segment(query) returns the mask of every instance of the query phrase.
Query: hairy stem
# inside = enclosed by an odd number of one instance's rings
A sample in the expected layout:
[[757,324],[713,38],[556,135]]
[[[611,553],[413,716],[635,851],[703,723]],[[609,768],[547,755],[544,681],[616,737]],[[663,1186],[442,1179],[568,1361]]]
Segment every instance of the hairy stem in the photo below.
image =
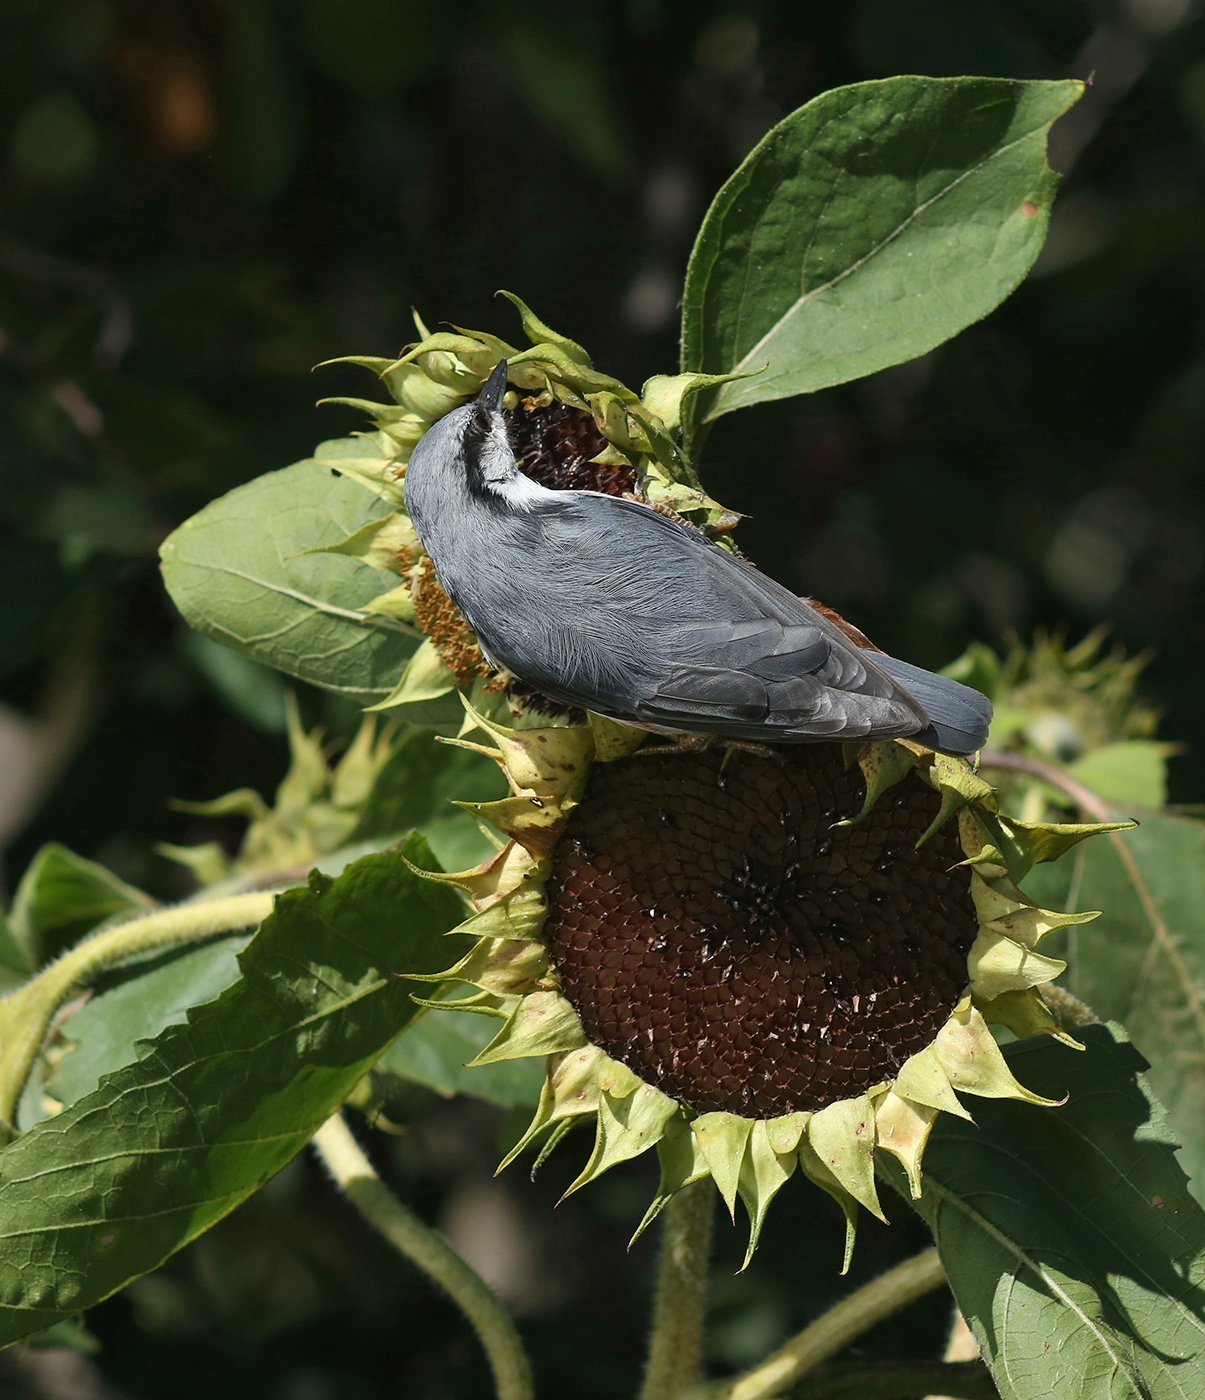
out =
[[534,1400],[530,1364],[513,1322],[494,1293],[438,1233],[426,1226],[399,1200],[377,1174],[339,1113],[335,1115],[318,1130],[313,1145],[338,1187],[366,1221],[450,1297],[471,1323],[491,1365],[498,1400]]
[[0,1002],[0,1130],[12,1131],[18,1101],[55,1013],[76,987],[88,982],[104,967],[122,958],[163,947],[258,925],[272,911],[274,892],[256,892],[228,898],[184,904],[131,919],[85,940]]
[[709,1177],[681,1189],[666,1205],[663,1216],[658,1278],[649,1351],[640,1400],[680,1400],[696,1388],[701,1376],[701,1342],[706,1299],[715,1192]]
[[766,1360],[740,1376],[706,1389],[707,1400],[768,1400],[793,1386],[798,1380],[884,1318],[945,1282],[945,1275],[936,1248],[929,1248],[878,1277],[835,1305]]
[[985,751],[980,756],[980,768],[991,768],[1025,774],[1046,783],[1067,796],[1096,821],[1107,823],[1113,819],[1102,799],[1083,785],[1051,764],[1019,754]]

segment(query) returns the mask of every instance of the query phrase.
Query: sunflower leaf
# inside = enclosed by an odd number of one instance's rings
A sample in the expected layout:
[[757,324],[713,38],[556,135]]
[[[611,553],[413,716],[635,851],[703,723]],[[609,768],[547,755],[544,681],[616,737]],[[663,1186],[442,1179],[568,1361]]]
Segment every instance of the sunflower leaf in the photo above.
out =
[[108,969],[99,976],[86,1003],[66,1020],[61,1031],[68,1048],[57,1061],[44,1089],[52,1099],[66,1107],[95,1090],[102,1075],[118,1070],[138,1058],[137,1043],[150,1039],[172,1024],[185,1021],[188,1008],[213,999],[239,978],[237,956],[248,943],[249,934],[241,933],[194,946],[168,950],[151,959]]
[[[958,1305],[976,1337],[1004,1400],[1062,1399],[1177,1400],[1194,1393],[1205,1362],[1205,1214],[1191,1196],[1163,1113],[1144,1083],[1145,1063],[1120,1027],[1092,1026],[1081,1032],[1088,1053],[1072,1054],[1044,1037],[1009,1046],[1009,1064],[1029,1087],[1067,1103],[1044,1111],[1010,1100],[975,1100],[975,1124],[943,1116],[935,1127],[924,1160],[924,1191],[916,1207],[932,1227]],[[883,1172],[905,1193],[902,1170],[884,1158]]]
[[[324,462],[308,461],[268,473],[218,499],[178,527],[161,548],[163,574],[169,593],[189,624],[203,634],[274,668],[370,706],[388,696],[418,643],[417,633],[394,619],[382,616],[365,617],[360,611],[381,591],[380,572],[357,558],[310,552],[323,545],[336,545],[387,509],[363,484],[332,473]],[[324,445],[352,458],[361,439]]]
[[[433,971],[450,955],[445,934],[462,916],[455,892],[419,877],[393,852],[360,859],[335,880],[315,873],[306,888],[286,891],[240,958],[241,977],[220,995],[142,1045],[142,1058],[102,1077],[100,1086],[0,1151],[0,1186],[5,1206],[0,1232],[0,1347],[90,1306],[152,1268],[221,1218],[292,1158],[416,1012],[406,974]],[[404,849],[411,862],[430,864],[430,851],[417,836]]]
[[683,301],[683,371],[750,375],[701,392],[683,407],[688,430],[738,408],[838,384],[923,354],[991,311],[1018,285],[1041,249],[1057,178],[1045,162],[1046,137],[1052,122],[1078,99],[1083,85],[1070,81],[1022,82],[1000,79],[895,77],[826,91],[772,128],[720,190],[705,218],[690,259]]
[[1205,993],[1205,823],[1164,814],[1144,816],[1138,828],[1081,844],[1068,859],[1034,869],[1025,881],[1026,894],[1052,909],[1105,910],[1089,932],[1079,936],[1074,928],[1049,936],[1042,949],[1068,961],[1064,985],[1101,1017],[1123,1022],[1150,1066],[1149,1080],[1183,1146],[1181,1159],[1198,1201],[1205,1202]]

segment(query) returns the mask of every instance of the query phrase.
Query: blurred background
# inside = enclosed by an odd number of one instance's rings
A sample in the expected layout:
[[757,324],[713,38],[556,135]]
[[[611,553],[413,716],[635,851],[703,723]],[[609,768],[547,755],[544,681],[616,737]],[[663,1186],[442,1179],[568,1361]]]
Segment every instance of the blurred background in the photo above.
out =
[[[1205,795],[1202,711],[1205,416],[1205,21],[1186,0],[850,0],[840,5],[619,0],[503,7],[467,0],[4,0],[0,15],[0,824],[9,892],[37,846],[53,838],[165,898],[188,888],[152,846],[213,835],[166,804],[250,785],[270,793],[287,764],[281,681],[184,631],[159,585],[155,551],[166,532],[219,493],[363,425],[350,409],[314,406],[319,396],[375,393],[362,371],[313,365],[343,353],[391,355],[413,336],[409,313],[515,336],[516,315],[494,292],[507,286],[629,384],[676,368],[678,300],[693,233],[714,191],[771,124],[827,87],[897,73],[1093,78],[1085,98],[1054,130],[1050,160],[1066,177],[1040,263],[1007,305],[930,356],[846,387],[730,416],[709,437],[700,469],[709,492],[747,515],[739,541],[766,571],[840,609],[896,655],[940,667],[976,638],[995,647],[1061,626],[1072,642],[1103,622],[1130,651],[1153,650],[1144,695],[1164,712],[1160,735],[1184,746],[1171,767],[1171,801],[1190,805]],[[89,1319],[101,1353],[6,1354],[2,1395],[269,1396],[476,1396],[489,1390],[476,1350],[455,1315],[355,1223],[300,1161],[219,1230]],[[477,1249],[524,1320],[548,1386],[590,1397],[627,1391],[641,1355],[649,1246],[624,1255],[625,1226],[648,1198],[647,1171],[633,1167],[548,1215],[575,1164],[497,1186],[490,1177],[502,1110],[433,1096],[398,1112],[423,1124],[398,1140],[391,1169],[428,1213]],[[785,1192],[784,1218],[741,1281],[737,1236],[721,1240],[715,1360],[734,1367],[754,1358],[810,1315],[813,1262],[802,1277],[789,1248],[793,1223],[836,1260],[839,1228],[807,1194]],[[866,1228],[856,1269],[867,1274],[924,1239],[906,1221],[893,1245]],[[896,1325],[901,1350],[932,1355],[946,1324],[938,1304],[928,1318]],[[347,734],[357,717],[313,692],[300,696],[306,718]]]

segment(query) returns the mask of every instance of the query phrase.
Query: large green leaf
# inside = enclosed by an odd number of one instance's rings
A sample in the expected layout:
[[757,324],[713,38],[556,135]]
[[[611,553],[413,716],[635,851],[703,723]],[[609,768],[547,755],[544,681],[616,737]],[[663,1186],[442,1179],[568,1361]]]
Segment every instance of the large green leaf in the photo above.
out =
[[[99,1078],[136,1059],[135,1044],[184,1019],[188,1009],[213,998],[239,978],[236,956],[248,941],[243,934],[193,947],[174,949],[105,972],[95,982],[89,1000],[62,1025],[66,1046],[44,1087],[51,1100],[67,1106],[96,1088]],[[509,790],[496,764],[478,753],[438,743],[428,731],[416,729],[402,738],[375,777],[357,826],[341,849],[318,863],[327,874],[336,874],[371,848],[418,828],[445,868],[465,868],[487,858],[495,849],[468,814],[451,806],[453,799],[482,802],[503,796]],[[416,1073],[401,1075],[445,1092],[477,1091],[479,1097],[509,1105],[528,1093],[532,1076],[512,1064],[484,1067],[473,1085],[462,1065],[482,1048],[496,1029],[480,1017],[450,1016],[443,1019],[472,1026],[408,1030],[422,1041],[409,1056]],[[38,1083],[22,1105],[35,1116],[18,1120],[23,1130],[45,1115]],[[472,1038],[479,1025],[484,1037],[479,1044]]]
[[[63,1024],[66,1047],[44,1089],[51,1099],[67,1106],[95,1088],[100,1077],[136,1059],[135,1044],[184,1019],[188,1009],[215,997],[240,976],[236,958],[248,939],[242,934],[193,947],[174,949],[104,972],[95,982],[89,1000]],[[357,826],[341,849],[317,863],[325,873],[335,875],[368,851],[418,828],[445,868],[465,868],[487,858],[495,849],[468,814],[451,806],[454,799],[483,802],[505,795],[508,786],[494,761],[471,751],[438,743],[430,732],[416,729],[402,738],[375,777]],[[446,1092],[458,1092],[464,1064],[492,1037],[494,1028],[481,1024],[485,1037],[477,1045],[472,1033],[485,1018],[449,1015],[447,1022],[473,1022],[454,1033],[432,1028],[412,1053],[417,1070],[411,1078]],[[516,1075],[509,1064],[480,1070],[479,1096],[507,1104],[531,1076]],[[435,1056],[448,1068],[435,1068]],[[26,1098],[38,1106],[39,1095]]]
[[699,393],[687,406],[694,424],[754,403],[814,391],[921,355],[991,311],[1017,286],[1041,249],[1057,179],[1045,161],[1046,138],[1051,123],[1077,100],[1083,85],[1073,82],[1022,82],[997,79],[896,77],[827,91],[773,127],[720,190],[702,224],[689,264],[683,301],[683,371],[751,375]]
[[1054,949],[1068,961],[1067,987],[1102,1017],[1122,1021],[1151,1066],[1150,1082],[1183,1146],[1183,1163],[1198,1199],[1205,1205],[1205,824],[1171,815],[1142,816],[1138,829],[1084,842],[1065,860],[1036,868],[1026,880],[1026,891],[1050,909],[1103,910],[1101,917]]
[[[378,614],[366,616],[359,610],[386,590],[383,574],[357,559],[341,554],[304,553],[317,547],[336,543],[371,519],[388,512],[387,504],[358,482],[332,472],[323,462],[312,460],[266,474],[218,499],[183,524],[162,544],[163,578],[176,605],[194,629],[281,671],[342,694],[362,705],[377,703],[392,691],[418,641],[417,633],[394,619]],[[318,451],[332,458],[350,458],[362,451],[360,438],[325,444]]]
[[[448,887],[421,879],[394,853],[359,860],[335,880],[313,873],[308,888],[287,891],[241,957],[242,978],[216,1000],[189,1013],[188,1024],[169,1027],[146,1046],[143,1058],[103,1078],[97,1089],[0,1151],[0,1346],[91,1305],[159,1263],[227,1213],[284,1165],[342,1100],[415,1011],[407,973],[439,971],[458,955],[443,935],[464,915],[461,901]],[[409,859],[425,865],[431,858],[422,838],[413,837],[405,849]]]
[[1077,1054],[1044,1037],[1009,1047],[1010,1065],[1025,1086],[1067,1103],[1047,1110],[1008,1100],[971,1100],[975,1124],[942,1115],[925,1156],[925,1192],[917,1207],[932,1227],[954,1294],[987,1359],[1004,1400],[1185,1400],[1205,1393],[1205,1214],[1189,1194],[1173,1136],[1143,1083],[1144,1062],[1119,1028],[1092,1026],[1082,1033],[1087,1053]]

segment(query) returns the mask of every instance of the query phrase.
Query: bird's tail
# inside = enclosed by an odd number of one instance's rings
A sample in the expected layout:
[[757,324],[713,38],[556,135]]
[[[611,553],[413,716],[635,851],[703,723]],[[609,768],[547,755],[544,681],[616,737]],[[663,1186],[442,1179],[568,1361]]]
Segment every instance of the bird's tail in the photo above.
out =
[[895,680],[924,708],[931,721],[929,728],[908,737],[942,752],[953,755],[968,755],[980,749],[986,740],[992,715],[991,702],[977,690],[885,654],[874,654],[873,661]]

